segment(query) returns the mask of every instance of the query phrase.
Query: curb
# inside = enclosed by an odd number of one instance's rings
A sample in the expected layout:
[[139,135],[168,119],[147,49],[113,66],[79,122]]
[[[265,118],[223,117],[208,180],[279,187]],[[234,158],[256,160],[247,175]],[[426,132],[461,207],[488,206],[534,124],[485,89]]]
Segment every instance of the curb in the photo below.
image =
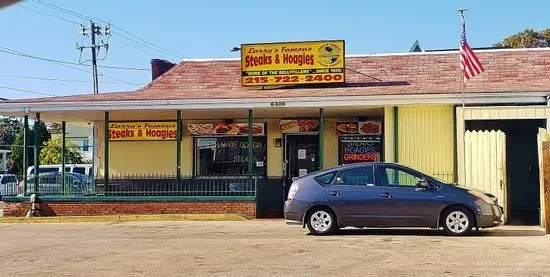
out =
[[237,214],[168,214],[156,215],[150,214],[152,215],[118,215],[96,216],[71,216],[49,217],[33,217],[29,218],[23,217],[4,217],[0,218],[0,224],[5,223],[68,223],[91,222],[120,222],[143,221],[245,221],[250,220],[248,217]]

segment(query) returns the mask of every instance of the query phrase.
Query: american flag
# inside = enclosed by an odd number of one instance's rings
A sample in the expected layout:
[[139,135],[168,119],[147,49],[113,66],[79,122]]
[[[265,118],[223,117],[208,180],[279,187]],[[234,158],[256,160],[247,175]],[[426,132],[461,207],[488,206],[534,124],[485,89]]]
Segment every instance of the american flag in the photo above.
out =
[[460,45],[460,63],[461,69],[463,73],[464,79],[465,80],[469,79],[479,74],[484,71],[484,69],[481,63],[467,42],[466,37],[466,33],[464,17],[462,14],[462,31]]

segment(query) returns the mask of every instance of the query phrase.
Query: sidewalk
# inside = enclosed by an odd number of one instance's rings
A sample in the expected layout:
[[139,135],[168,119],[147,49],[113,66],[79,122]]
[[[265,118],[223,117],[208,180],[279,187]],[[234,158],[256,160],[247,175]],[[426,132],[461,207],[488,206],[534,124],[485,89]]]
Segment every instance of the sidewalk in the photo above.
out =
[[116,215],[94,216],[73,216],[51,217],[32,217],[28,218],[24,217],[0,217],[0,223],[65,223],[88,222],[117,222],[140,221],[246,221],[250,219],[245,216],[236,214],[146,214],[142,215]]

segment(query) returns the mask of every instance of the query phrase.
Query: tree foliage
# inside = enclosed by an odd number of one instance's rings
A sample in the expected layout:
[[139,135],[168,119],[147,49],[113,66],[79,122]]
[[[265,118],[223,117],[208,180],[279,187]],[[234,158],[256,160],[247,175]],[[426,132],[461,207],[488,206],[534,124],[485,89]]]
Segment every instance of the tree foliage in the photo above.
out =
[[[41,164],[61,164],[62,150],[62,137],[56,137],[46,142],[40,153],[40,160]],[[69,140],[66,140],[65,159],[65,163],[83,163],[83,158],[78,147],[75,143]]]
[[[12,152],[10,156],[10,160],[8,166],[10,173],[21,175],[23,172],[23,156],[24,136],[23,127],[19,132],[12,146]],[[34,128],[30,127],[27,135],[27,139],[28,149],[27,154],[28,166],[34,165]],[[39,146],[43,146],[44,142],[49,140],[51,136],[44,123],[45,122],[40,122],[39,129]]]
[[10,149],[16,138],[18,133],[22,130],[22,123],[15,118],[11,117],[0,117],[0,149]]
[[550,28],[543,30],[538,32],[528,28],[523,31],[517,33],[506,38],[501,42],[496,43],[494,46],[498,47],[515,48],[529,48],[546,47],[550,47]]

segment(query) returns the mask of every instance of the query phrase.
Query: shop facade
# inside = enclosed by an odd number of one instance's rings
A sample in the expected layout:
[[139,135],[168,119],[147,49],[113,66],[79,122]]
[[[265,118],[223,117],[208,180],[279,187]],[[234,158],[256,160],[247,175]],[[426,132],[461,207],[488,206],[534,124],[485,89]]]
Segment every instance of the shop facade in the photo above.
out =
[[[341,74],[343,82],[265,86],[242,85],[252,75],[252,82],[264,82],[260,72],[242,70],[247,59],[185,60],[139,91],[10,101],[0,103],[0,114],[36,118],[46,121],[90,124],[94,126],[94,166],[96,175],[92,192],[88,195],[39,195],[50,214],[189,213],[239,213],[254,217],[281,216],[284,197],[292,179],[315,171],[343,164],[374,161],[398,162],[450,182],[463,182],[463,133],[467,120],[460,111],[518,105],[528,110],[543,108],[550,90],[549,72],[542,69],[549,67],[550,50],[486,50],[479,53],[487,69],[486,73],[466,86],[466,107],[462,109],[461,78],[457,51],[442,52],[346,56],[341,70],[311,72],[311,80],[329,73],[331,81]],[[28,194],[19,192],[6,198],[5,215],[20,216],[28,210]],[[546,61],[540,70],[532,70],[532,66],[540,66],[540,60]],[[84,210],[70,207],[91,203]]]

